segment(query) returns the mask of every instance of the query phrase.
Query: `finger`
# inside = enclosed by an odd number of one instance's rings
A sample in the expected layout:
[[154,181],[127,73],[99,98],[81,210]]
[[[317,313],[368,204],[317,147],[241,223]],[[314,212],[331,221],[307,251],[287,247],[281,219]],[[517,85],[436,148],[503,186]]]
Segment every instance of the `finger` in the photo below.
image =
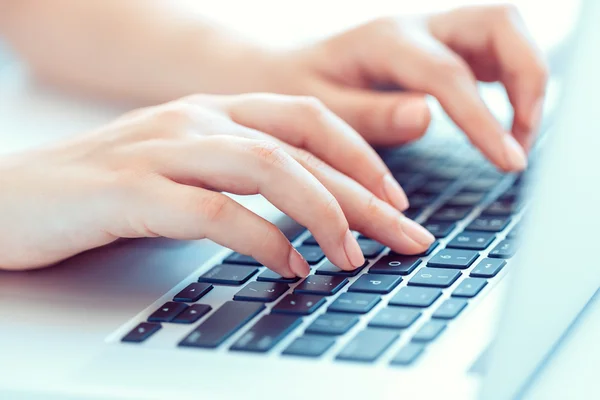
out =
[[[472,72],[463,60],[440,43],[432,39],[425,45],[416,46],[411,44],[395,52],[397,58],[392,64],[390,73],[395,76],[398,83],[430,94],[436,97],[446,112],[465,133],[474,145],[480,149],[485,156],[503,170],[522,170],[526,165],[526,157],[522,148],[509,133],[505,131],[489,110],[479,95],[477,84]],[[411,59],[410,63],[403,62],[406,58]],[[398,53],[403,55],[403,59],[399,59]]]
[[[336,170],[305,150],[296,148],[280,141],[281,146],[320,181],[338,200],[352,229],[356,230],[388,246],[397,252],[405,254],[417,254],[427,249],[434,239],[432,235],[417,223],[405,217],[396,209],[380,199],[354,180]],[[249,128],[239,132],[245,137],[261,140],[269,136],[265,134]]]
[[318,99],[307,97],[296,97],[265,94],[240,96],[229,108],[231,118],[237,123],[269,134],[295,147],[303,148],[316,155],[333,167],[359,182],[380,198],[385,200],[400,210],[408,208],[408,200],[405,194],[377,153],[373,149],[353,128],[329,110]]
[[340,116],[365,137],[370,144],[378,146],[395,146],[419,139],[424,135],[430,122],[431,118],[429,107],[423,95],[414,93],[388,92],[360,89],[344,86],[333,85],[325,83],[319,91],[324,102],[329,105],[333,112]]
[[[233,136],[192,136],[189,140],[169,146],[162,145],[152,153],[157,170],[169,178],[179,182],[203,186],[238,194],[262,194],[278,208],[311,231],[327,256],[335,264],[348,270],[363,265],[364,260],[356,239],[352,236],[345,216],[336,199],[314,176],[307,171],[275,143],[266,140],[258,141],[245,139]],[[230,122],[232,134],[242,128]]]
[[164,178],[155,178],[149,183],[149,187],[145,194],[146,199],[136,202],[134,224],[139,225],[139,230],[146,230],[149,236],[161,236],[182,240],[192,240],[208,238],[224,246],[253,257],[262,264],[285,277],[306,276],[309,272],[309,266],[299,253],[295,250],[280,230],[274,225],[253,213],[225,195],[199,188],[179,184]]
[[311,154],[303,150],[290,148],[288,150],[303,166],[317,177],[337,198],[352,228],[390,247],[395,251],[404,254],[417,254],[427,249],[434,239],[432,235],[417,223],[407,218],[387,203],[382,201],[357,182],[326,164]]
[[515,5],[507,5],[465,7],[431,17],[430,26],[434,35],[468,59],[471,66],[477,73],[479,79],[487,81],[501,80],[505,87],[514,110],[513,134],[524,148],[528,149],[538,127],[548,74],[547,67],[539,50],[532,39]]
[[548,77],[547,67],[539,51],[530,36],[521,17],[514,7],[502,6],[491,18],[495,19],[491,33],[491,42],[497,58],[501,72],[501,79],[507,91],[509,99],[514,109],[513,133],[517,140],[525,149],[529,150],[541,121],[542,109]]

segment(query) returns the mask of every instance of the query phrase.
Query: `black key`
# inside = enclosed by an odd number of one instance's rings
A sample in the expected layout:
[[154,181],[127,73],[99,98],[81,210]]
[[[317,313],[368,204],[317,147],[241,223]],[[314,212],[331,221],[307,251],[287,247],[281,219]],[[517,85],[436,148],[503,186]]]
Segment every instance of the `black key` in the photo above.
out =
[[482,178],[478,178],[471,181],[465,185],[462,189],[462,191],[475,192],[486,192],[490,191],[495,188],[498,183],[498,179]]
[[430,220],[435,221],[450,222],[454,222],[460,220],[464,218],[471,212],[472,208],[470,207],[460,207],[444,206],[439,210],[434,213],[430,218]]
[[467,278],[461,282],[457,288],[453,291],[452,296],[455,297],[460,297],[471,298],[476,296],[487,284],[487,280],[480,278]]
[[433,179],[435,180],[430,180],[420,187],[419,192],[427,194],[439,194],[446,190],[450,185],[453,181],[452,180],[438,179]]
[[306,228],[299,224],[291,218],[286,218],[283,220],[278,221],[278,226],[286,238],[291,242],[298,238],[302,233],[306,232]]
[[410,219],[416,219],[423,211],[423,209],[421,208],[414,207],[410,207],[403,212],[404,216]]
[[484,258],[471,272],[469,276],[474,277],[488,278],[493,277],[506,265],[506,261],[501,259]]
[[435,199],[436,196],[429,194],[416,193],[408,197],[409,198],[410,206],[414,208],[422,208],[427,206],[432,203]]
[[416,343],[408,343],[398,351],[391,361],[391,365],[400,365],[404,366],[412,364],[423,352],[425,348],[424,344]]
[[496,238],[494,234],[486,232],[464,231],[453,238],[447,245],[448,248],[466,249],[473,250],[483,250],[487,248]]
[[516,242],[512,240],[506,239],[508,240],[503,240],[499,243],[489,252],[488,256],[494,258],[509,258],[513,257],[517,249]]
[[133,329],[125,336],[120,340],[123,342],[139,343],[144,341],[154,334],[156,332],[161,329],[161,323],[156,323],[142,322]]
[[448,236],[456,227],[456,223],[450,222],[433,222],[435,221],[429,222],[429,221],[423,225],[425,228],[437,238],[444,238]]
[[341,276],[315,275],[311,275],[306,278],[295,288],[294,292],[304,294],[315,294],[325,296],[332,295],[336,293],[349,282],[345,277]]
[[412,339],[413,342],[429,342],[433,340],[438,337],[441,332],[446,328],[446,322],[439,320],[431,320],[422,325],[421,327],[415,334]]
[[428,249],[421,253],[417,254],[416,255],[416,256],[423,257],[427,256],[433,252],[439,245],[439,240],[435,240],[428,248]]
[[195,322],[208,313],[212,308],[210,305],[204,304],[193,304],[184,311],[174,318],[171,322],[175,323],[179,323],[190,324]]
[[157,310],[151,314],[148,318],[148,322],[171,322],[176,316],[189,307],[185,303],[171,302],[167,302]]
[[330,312],[318,316],[306,330],[306,333],[330,335],[340,335],[344,334],[359,322],[359,317],[351,314],[329,313]]
[[321,248],[317,246],[307,246],[304,245],[296,247],[297,250],[309,264],[313,265],[318,263],[325,257],[323,252]]
[[522,224],[523,223],[519,222],[511,228],[510,232],[507,234],[506,238],[509,239],[514,239],[521,235]]
[[446,319],[452,319],[456,317],[467,305],[467,301],[463,299],[455,298],[451,298],[444,301],[436,310],[433,314],[431,318]]
[[241,253],[234,252],[228,257],[224,260],[224,263],[237,264],[256,266],[262,266],[262,264],[250,256],[241,254]]
[[287,295],[282,299],[272,308],[271,312],[274,313],[301,315],[308,315],[314,312],[325,303],[325,299],[321,296],[292,293]]
[[442,249],[428,261],[427,265],[432,267],[447,268],[466,269],[476,260],[479,255],[476,251],[453,249]]
[[205,283],[194,282],[190,284],[176,295],[173,300],[181,302],[195,302],[198,300],[211,290],[213,289],[213,285]]
[[301,323],[301,318],[296,316],[288,315],[269,314],[264,316],[234,343],[230,349],[237,351],[266,352],[270,350]]
[[311,236],[304,240],[302,244],[305,245],[307,245],[318,246],[319,244],[312,234]]
[[407,286],[400,289],[398,293],[389,301],[389,305],[396,306],[428,307],[432,304],[441,296],[442,292],[441,290],[434,288],[411,286]]
[[343,293],[329,306],[328,311],[338,312],[355,313],[363,314],[368,312],[381,300],[380,296],[374,294],[358,293]]
[[332,263],[330,261],[326,260],[324,264],[319,267],[315,272],[315,274],[320,275],[332,275],[348,277],[352,277],[357,275],[363,270],[366,265],[368,265],[368,261],[365,260],[365,264],[360,267],[350,271],[343,270],[336,266]]
[[251,282],[235,294],[233,300],[270,302],[275,301],[289,289],[289,285],[283,283],[271,282]]
[[304,335],[294,340],[281,354],[288,355],[311,357],[318,357],[325,353],[335,342],[334,338],[319,336],[314,336]]
[[379,260],[372,266],[369,269],[369,273],[371,273],[401,275],[409,275],[422,261],[418,256],[392,255],[386,255]]
[[420,309],[404,307],[387,307],[382,309],[373,317],[369,323],[369,327],[373,327],[393,329],[404,329],[410,326],[418,319],[421,314]]
[[263,310],[265,309],[264,304],[255,302],[227,301],[179,343],[179,346],[184,346],[208,348],[216,348]]
[[489,216],[510,216],[518,212],[522,207],[522,202],[510,202],[498,200],[491,204],[482,211],[482,215]]
[[397,332],[389,330],[375,329],[365,329],[357,334],[341,351],[335,359],[352,361],[369,362],[375,361],[399,336]]
[[444,288],[451,286],[458,278],[461,274],[461,271],[442,268],[435,268],[423,267],[409,280],[408,285],[415,286],[437,287]]
[[480,216],[472,221],[467,227],[466,230],[478,231],[495,232],[499,232],[506,228],[506,227],[510,222],[510,218],[508,217]]
[[257,273],[259,269],[255,267],[247,267],[235,265],[221,264],[213,268],[199,278],[199,282],[228,285],[241,285],[250,279],[253,275]]
[[299,281],[301,279],[298,277],[288,278],[284,277],[277,273],[271,270],[266,270],[257,277],[257,281],[266,282],[273,282],[286,283],[291,284]]
[[377,274],[369,274],[371,273],[360,276],[348,289],[349,292],[360,292],[386,294],[390,292],[402,281],[402,277],[393,275]]
[[462,175],[464,168],[457,165],[456,166],[444,165],[438,165],[436,169],[429,172],[428,175],[431,177],[439,179],[450,179],[455,180]]
[[386,247],[382,244],[372,240],[362,239],[358,239],[358,243],[365,258],[371,258],[375,257],[381,253]]
[[452,206],[474,206],[480,203],[485,196],[484,193],[463,192],[455,195],[446,202],[447,205]]
[[511,187],[503,193],[498,197],[498,200],[509,202],[513,202],[518,201],[521,197],[523,193],[523,188],[521,188],[519,184],[518,186],[515,186]]

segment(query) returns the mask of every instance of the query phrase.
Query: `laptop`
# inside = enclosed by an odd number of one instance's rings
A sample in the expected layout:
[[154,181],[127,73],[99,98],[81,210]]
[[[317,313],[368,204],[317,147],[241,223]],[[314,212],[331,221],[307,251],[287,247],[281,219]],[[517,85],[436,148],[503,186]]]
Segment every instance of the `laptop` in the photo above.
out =
[[284,279],[253,260],[205,240],[182,242],[160,239],[125,241],[81,254],[50,269],[20,273],[0,273],[0,392],[7,398],[239,399],[304,398],[461,398],[507,399],[521,397],[576,318],[600,287],[600,269],[589,261],[596,243],[593,229],[600,220],[600,191],[594,188],[600,169],[595,152],[600,142],[593,97],[600,89],[595,73],[600,69],[600,58],[592,54],[600,42],[600,32],[593,27],[600,14],[600,2],[585,2],[563,100],[534,151],[528,172],[503,175],[492,166],[457,132],[449,136],[432,132],[416,144],[380,152],[412,201],[407,214],[425,225],[438,238],[431,248],[416,257],[399,254],[356,232],[367,261],[358,271],[344,272],[328,262],[309,232],[259,198],[242,200],[276,223],[311,264],[311,276],[300,281]]

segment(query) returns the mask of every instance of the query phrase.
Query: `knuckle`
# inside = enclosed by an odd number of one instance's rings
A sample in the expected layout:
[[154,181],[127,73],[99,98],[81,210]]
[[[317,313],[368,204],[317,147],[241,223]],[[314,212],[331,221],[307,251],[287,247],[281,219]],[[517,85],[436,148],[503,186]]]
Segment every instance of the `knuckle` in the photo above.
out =
[[194,113],[194,107],[190,104],[179,102],[173,102],[175,103],[168,104],[160,108],[156,112],[156,118],[161,125],[171,128],[177,128],[187,126],[193,121]]
[[472,73],[466,62],[456,57],[452,57],[436,57],[436,59],[432,61],[434,70],[435,70],[439,80],[449,84],[466,79],[472,79],[473,77]]
[[399,29],[399,22],[398,18],[390,16],[383,16],[375,19],[366,25],[368,27],[374,29],[393,30],[395,31]]
[[304,96],[296,99],[296,106],[300,111],[302,115],[308,118],[319,120],[325,115],[327,114],[328,110],[322,101],[315,97],[309,96]]
[[206,196],[199,201],[192,201],[189,206],[192,214],[201,215],[209,222],[217,222],[222,219],[228,203],[228,198],[223,195],[217,194],[216,193],[211,195]]
[[297,158],[302,165],[307,169],[313,171],[317,171],[325,168],[326,164],[316,156],[310,152],[305,150],[299,149],[297,152]]
[[274,225],[270,223],[265,223],[263,234],[259,242],[257,251],[261,254],[271,254],[275,253],[270,249],[276,249],[281,247],[282,241],[282,234],[280,230]]
[[250,151],[258,160],[261,164],[271,168],[284,168],[290,163],[290,158],[288,155],[279,144],[267,141],[258,141],[250,146]]
[[341,232],[345,233],[349,229],[348,224],[345,217],[340,205],[337,200],[334,196],[330,194],[325,202],[325,205],[323,209],[323,214],[326,220],[333,221],[343,221]]
[[550,77],[550,73],[548,65],[541,59],[537,59],[534,63],[533,67],[532,67],[535,75],[537,79],[543,87],[546,83]]
[[365,216],[366,216],[368,220],[372,221],[376,218],[380,211],[379,201],[380,203],[380,201],[374,194],[370,193],[366,204]]
[[492,18],[500,23],[508,23],[514,21],[516,17],[517,19],[521,18],[519,9],[515,4],[509,3],[502,3],[504,4],[499,4],[495,6],[492,10]]

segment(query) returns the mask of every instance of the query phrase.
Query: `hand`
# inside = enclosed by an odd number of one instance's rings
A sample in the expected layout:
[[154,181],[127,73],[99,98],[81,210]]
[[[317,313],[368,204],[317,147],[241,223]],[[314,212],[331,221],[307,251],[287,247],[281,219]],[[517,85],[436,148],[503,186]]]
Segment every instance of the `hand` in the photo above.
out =
[[58,145],[0,159],[0,242],[4,250],[0,255],[0,269],[25,269],[46,266],[86,250],[108,244],[118,239],[162,236],[177,239],[210,239],[256,259],[284,276],[305,276],[310,271],[307,263],[276,227],[221,193],[262,194],[276,206],[310,230],[333,263],[346,270],[362,265],[365,259],[349,228],[355,229],[403,253],[418,253],[427,248],[434,238],[423,227],[402,216],[398,209],[407,207],[406,197],[378,156],[356,132],[315,99],[259,94],[235,96],[195,96],[164,105],[135,111],[96,131]]
[[[429,111],[421,93],[428,93],[437,98],[447,113],[485,155],[500,168],[507,171],[523,169],[526,165],[525,153],[531,145],[539,123],[547,76],[546,66],[528,35],[521,19],[512,6],[484,6],[458,9],[438,14],[408,18],[382,18],[312,46],[281,55],[279,70],[284,71],[279,78],[277,91],[293,94],[310,94],[316,96],[363,135],[371,144],[380,145],[398,144],[415,139],[424,133],[430,118]],[[512,134],[505,131],[487,108],[477,92],[476,80],[489,82],[502,81],[514,110]],[[402,88],[411,92],[377,91],[373,89],[380,86]]]

